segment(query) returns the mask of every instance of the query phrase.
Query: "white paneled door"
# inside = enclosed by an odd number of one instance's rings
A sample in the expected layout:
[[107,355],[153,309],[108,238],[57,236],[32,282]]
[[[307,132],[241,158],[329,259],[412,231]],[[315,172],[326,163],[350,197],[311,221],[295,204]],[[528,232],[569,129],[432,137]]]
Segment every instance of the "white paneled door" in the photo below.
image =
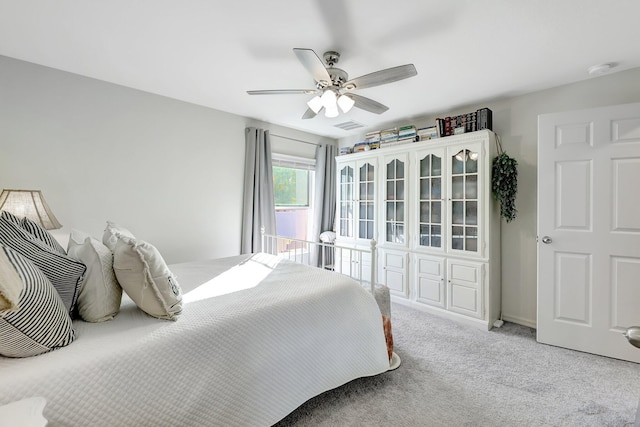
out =
[[538,124],[538,264],[537,337],[539,342],[640,363],[640,350],[630,345],[622,334],[627,327],[640,324],[640,103],[585,110],[541,115]]

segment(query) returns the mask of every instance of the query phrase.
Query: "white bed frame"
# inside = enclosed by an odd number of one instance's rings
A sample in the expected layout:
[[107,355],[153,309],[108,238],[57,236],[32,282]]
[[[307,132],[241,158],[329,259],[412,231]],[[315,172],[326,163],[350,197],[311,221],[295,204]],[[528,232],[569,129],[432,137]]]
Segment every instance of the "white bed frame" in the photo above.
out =
[[[373,295],[376,282],[376,240],[370,240],[370,249],[341,246],[337,246],[332,243],[317,242],[268,234],[262,228],[262,251],[277,256],[314,267],[335,271],[348,276],[359,282],[362,286],[369,285]],[[370,268],[370,281],[363,279],[365,270],[363,259],[366,254],[370,254],[371,263]],[[321,265],[318,266],[311,262],[310,256],[311,248],[316,248],[321,253]]]

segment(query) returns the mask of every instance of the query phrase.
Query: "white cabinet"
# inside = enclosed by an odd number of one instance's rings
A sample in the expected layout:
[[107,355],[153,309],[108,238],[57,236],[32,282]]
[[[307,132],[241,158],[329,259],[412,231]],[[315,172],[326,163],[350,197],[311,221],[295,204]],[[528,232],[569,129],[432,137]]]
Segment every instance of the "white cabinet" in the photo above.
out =
[[335,267],[336,271],[347,275],[357,280],[361,279],[366,282],[370,282],[371,278],[371,254],[351,251],[352,250],[341,250],[338,248],[334,251],[335,261]]
[[491,164],[495,154],[495,134],[485,130],[450,137],[401,145],[337,157],[338,185],[338,245],[366,246],[371,238],[378,242],[378,282],[386,284],[390,289],[393,300],[484,328],[490,329],[500,314],[500,223],[499,212],[491,194]]
[[408,161],[408,152],[389,155],[383,157],[382,179],[383,201],[382,229],[381,236],[383,237],[381,242],[388,247],[394,247],[407,248],[407,207],[408,203],[406,189],[407,185]]
[[354,242],[375,239],[376,184],[377,157],[364,159],[338,163],[337,196],[337,238],[347,240]]
[[448,209],[447,222],[448,226],[448,250],[453,253],[482,256],[483,252],[482,220],[486,214],[482,206],[486,201],[481,184],[481,179],[489,177],[490,169],[485,170],[481,156],[482,147],[480,143],[468,143],[447,147],[447,184],[449,184],[447,205]]
[[444,225],[445,215],[445,197],[447,188],[444,174],[445,152],[444,148],[422,148],[414,152],[413,171],[413,181],[414,185],[412,233],[415,238],[412,243],[415,248],[439,252],[443,250],[446,242],[446,230]]

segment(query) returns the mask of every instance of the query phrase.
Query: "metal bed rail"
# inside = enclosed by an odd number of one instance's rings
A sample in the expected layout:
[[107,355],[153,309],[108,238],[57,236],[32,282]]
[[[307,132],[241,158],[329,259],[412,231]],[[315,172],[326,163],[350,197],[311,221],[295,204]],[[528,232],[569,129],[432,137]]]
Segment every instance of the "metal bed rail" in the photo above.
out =
[[[373,295],[376,281],[376,240],[370,240],[370,247],[367,249],[355,247],[339,246],[332,243],[318,242],[267,234],[262,229],[262,251],[279,257],[310,266],[334,271],[357,280],[362,286],[369,285]],[[319,254],[320,261],[317,265],[315,260],[311,259],[312,248],[316,249]],[[370,267],[366,268],[367,261],[370,256]]]

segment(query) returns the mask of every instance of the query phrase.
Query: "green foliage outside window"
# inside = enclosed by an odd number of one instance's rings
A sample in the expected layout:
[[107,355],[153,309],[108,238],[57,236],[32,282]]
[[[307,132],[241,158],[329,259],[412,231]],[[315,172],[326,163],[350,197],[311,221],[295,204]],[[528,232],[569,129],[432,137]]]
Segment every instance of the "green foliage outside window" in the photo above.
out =
[[301,169],[297,169],[285,167],[274,166],[273,171],[274,185],[275,203],[277,207],[309,207],[309,171]]

